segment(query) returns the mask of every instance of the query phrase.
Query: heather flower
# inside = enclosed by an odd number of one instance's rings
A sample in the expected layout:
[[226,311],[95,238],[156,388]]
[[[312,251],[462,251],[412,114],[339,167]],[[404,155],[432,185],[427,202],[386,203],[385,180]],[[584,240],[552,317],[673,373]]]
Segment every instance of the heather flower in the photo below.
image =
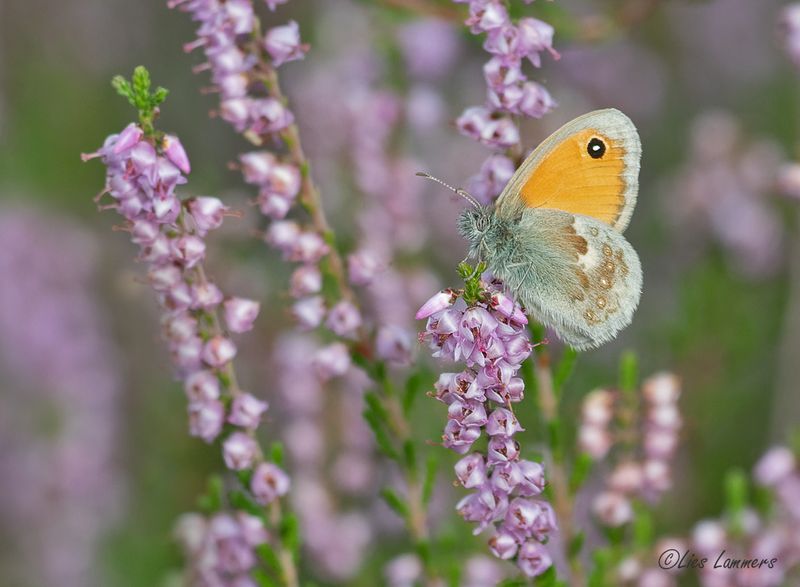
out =
[[304,45],[300,41],[299,26],[295,21],[290,21],[287,25],[274,27],[268,30],[264,38],[264,46],[266,50],[272,58],[273,66],[278,67],[286,62],[295,60],[302,59],[308,50],[308,45]]
[[290,280],[290,292],[293,297],[300,298],[314,294],[319,293],[322,287],[322,276],[321,272],[317,266],[309,264],[298,267],[293,273]]
[[248,393],[243,393],[234,397],[228,418],[229,423],[248,429],[253,429],[257,428],[263,415],[266,411],[268,407],[267,403]]
[[260,305],[257,301],[235,297],[229,299],[224,302],[224,313],[226,324],[231,332],[239,333],[251,330],[254,322],[259,312]]
[[225,410],[221,402],[217,400],[207,400],[203,401],[195,402],[190,403],[188,407],[190,428],[190,434],[200,438],[208,443],[212,442],[220,434],[224,422]]
[[223,443],[223,456],[227,467],[233,470],[241,470],[248,469],[252,467],[258,455],[259,450],[256,441],[250,436],[242,432],[233,432]]
[[326,324],[330,330],[339,336],[344,337],[352,337],[361,325],[361,316],[357,307],[349,301],[344,300],[339,302],[329,310]]
[[290,483],[288,476],[278,467],[271,463],[260,463],[253,472],[250,488],[256,500],[261,504],[266,505],[287,493],[289,489]]
[[177,539],[182,546],[191,566],[187,571],[187,580],[191,580],[193,585],[198,579],[209,585],[229,585],[235,587],[249,587],[255,584],[248,574],[256,565],[258,559],[255,553],[255,548],[267,542],[268,535],[260,518],[241,512],[232,513],[219,512],[207,519],[199,514],[186,514],[180,518],[176,524],[174,532]]
[[335,377],[343,375],[349,369],[351,361],[350,354],[346,346],[342,343],[333,343],[318,350],[314,355],[312,359],[312,366],[319,379],[325,381]]
[[[464,456],[455,466],[456,477],[463,487],[474,490],[459,502],[457,510],[465,520],[477,523],[476,534],[491,524],[495,532],[489,540],[490,550],[500,559],[516,559],[522,571],[529,576],[538,575],[552,564],[549,555],[532,546],[530,540],[543,541],[556,529],[555,517],[548,503],[536,498],[544,488],[543,468],[540,464],[520,458],[521,447],[513,436],[523,429],[511,408],[512,403],[521,401],[524,384],[516,375],[522,362],[530,355],[532,348],[524,327],[528,320],[516,304],[502,292],[498,284],[481,284],[481,295],[467,303],[462,292],[445,290],[432,297],[417,313],[418,318],[427,317],[426,328],[419,339],[428,343],[437,358],[466,362],[466,369],[460,373],[445,373],[440,376],[431,395],[448,406],[448,420],[443,437],[443,445]],[[484,429],[489,437],[486,455],[476,452],[467,454]]]
[[298,326],[302,329],[307,330],[312,330],[321,324],[326,312],[324,301],[321,296],[312,296],[312,297],[301,299],[294,303],[292,307],[292,314],[298,322]]
[[411,338],[407,330],[398,326],[391,325],[387,326],[382,326],[378,331],[375,341],[375,346],[376,354],[380,359],[397,364],[403,364],[409,362],[411,355]]
[[351,282],[355,285],[367,285],[371,283],[375,276],[382,268],[380,260],[370,251],[366,250],[362,250],[348,256],[348,275]]

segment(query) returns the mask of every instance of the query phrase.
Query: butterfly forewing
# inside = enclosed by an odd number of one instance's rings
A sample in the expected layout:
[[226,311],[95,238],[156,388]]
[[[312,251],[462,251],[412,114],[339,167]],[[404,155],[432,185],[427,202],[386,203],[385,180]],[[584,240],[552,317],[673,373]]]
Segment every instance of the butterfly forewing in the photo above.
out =
[[512,178],[497,201],[496,208],[499,215],[509,219],[517,216],[526,208],[543,208],[556,209],[597,219],[621,232],[626,228],[636,202],[641,149],[638,133],[629,118],[617,110],[607,109],[589,113],[568,123],[549,137],[531,153]]

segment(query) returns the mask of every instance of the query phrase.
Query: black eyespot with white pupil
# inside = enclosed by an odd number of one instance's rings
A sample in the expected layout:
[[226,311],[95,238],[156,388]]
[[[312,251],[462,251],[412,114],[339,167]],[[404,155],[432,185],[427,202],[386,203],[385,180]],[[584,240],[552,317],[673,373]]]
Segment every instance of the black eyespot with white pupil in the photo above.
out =
[[592,137],[588,143],[587,147],[587,151],[590,157],[594,159],[598,159],[602,158],[606,151],[606,146],[603,140],[596,137]]

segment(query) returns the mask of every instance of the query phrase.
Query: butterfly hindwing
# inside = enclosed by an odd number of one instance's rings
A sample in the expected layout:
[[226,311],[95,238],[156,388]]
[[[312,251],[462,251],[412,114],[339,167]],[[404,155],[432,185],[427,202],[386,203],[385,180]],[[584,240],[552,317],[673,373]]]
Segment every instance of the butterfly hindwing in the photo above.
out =
[[492,270],[520,300],[531,315],[554,330],[567,343],[579,350],[595,347],[614,338],[619,331],[630,323],[641,294],[642,272],[637,254],[624,237],[609,225],[594,218],[541,208],[525,210],[520,217],[508,227],[513,236],[493,247],[487,259]]
[[526,159],[506,186],[496,203],[497,214],[507,219],[517,217],[523,209],[537,208],[556,209],[597,219],[621,232],[626,228],[636,202],[641,151],[639,136],[631,120],[615,108],[595,111],[574,119],[542,142]]

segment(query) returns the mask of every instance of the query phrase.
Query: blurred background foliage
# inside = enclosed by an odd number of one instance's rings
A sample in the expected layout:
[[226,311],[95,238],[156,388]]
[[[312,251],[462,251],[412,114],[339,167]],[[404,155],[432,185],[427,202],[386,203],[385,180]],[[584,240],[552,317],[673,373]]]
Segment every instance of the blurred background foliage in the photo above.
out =
[[[514,9],[554,24],[561,61],[548,60],[538,77],[561,105],[554,113],[524,126],[524,142],[531,147],[566,120],[591,108],[613,106],[629,113],[641,131],[644,148],[639,204],[627,235],[641,255],[646,278],[642,304],[632,326],[618,341],[580,357],[567,391],[573,407],[586,390],[615,383],[618,357],[623,349],[636,349],[642,375],[668,368],[683,378],[685,431],[674,488],[658,511],[659,521],[667,532],[684,533],[700,518],[720,514],[723,473],[733,466],[748,469],[769,444],[787,439],[800,414],[800,326],[796,318],[800,301],[797,201],[781,197],[773,180],[752,188],[738,174],[746,164],[768,175],[797,154],[797,73],[783,54],[777,24],[782,2],[771,0],[563,0],[526,4],[513,0]],[[198,58],[180,48],[194,36],[190,20],[159,2],[29,0],[0,3],[0,215],[23,207],[88,235],[97,263],[91,283],[96,312],[108,325],[121,385],[114,464],[120,497],[113,521],[105,530],[97,572],[102,584],[129,587],[156,586],[181,564],[169,533],[176,517],[191,507],[218,457],[185,433],[184,403],[157,338],[157,314],[149,292],[136,283],[137,268],[127,241],[109,229],[110,216],[98,214],[92,200],[104,182],[100,165],[82,164],[78,154],[92,150],[132,118],[132,111],[108,86],[111,76],[146,63],[156,83],[170,88],[160,125],[180,136],[194,163],[188,191],[221,195],[247,214],[212,240],[212,264],[221,281],[243,287],[248,294],[270,299],[257,331],[246,339],[246,377],[255,391],[270,398],[268,361],[276,330],[290,322],[280,301],[289,271],[252,236],[258,223],[238,174],[225,167],[246,147],[221,120],[208,116],[216,97],[198,92],[207,80],[190,73]],[[310,112],[347,99],[350,77],[333,75],[314,85],[308,81],[356,46],[373,55],[378,71],[367,74],[371,84],[407,96],[414,90],[396,34],[420,16],[394,1],[294,0],[273,18],[297,20],[312,49],[306,59],[285,69],[287,93],[297,102],[299,122],[311,151],[329,159],[319,166],[324,200],[345,245],[355,239],[354,214],[358,206],[345,156],[325,151],[325,127]],[[465,106],[482,101],[481,47],[457,22],[458,56],[451,71],[427,83],[435,107],[427,131],[400,133],[393,148],[412,156],[421,167],[459,185],[475,172],[486,152],[457,133],[451,122]],[[443,286],[458,283],[453,269],[465,250],[454,231],[459,204],[440,190],[426,186],[421,206],[435,213],[426,247],[402,260],[407,265],[427,263]],[[766,142],[769,153],[714,168],[727,177],[703,177],[703,152],[728,143],[736,157],[756,142]],[[350,585],[373,585],[383,563],[404,548],[402,535],[372,546],[365,568]],[[759,212],[774,219],[768,235],[747,209],[714,216],[728,186],[742,190]],[[438,516],[444,550],[461,548],[466,525],[448,513],[455,495],[451,489]],[[436,438],[445,416],[420,399],[413,417],[430,438]],[[16,576],[14,556],[2,556],[0,583],[13,587],[28,585]],[[8,553],[25,529],[6,522],[0,530]],[[421,4],[452,10],[455,4],[430,0]],[[0,280],[12,284],[19,276],[3,273]],[[16,478],[3,476],[2,486],[19,484]]]

